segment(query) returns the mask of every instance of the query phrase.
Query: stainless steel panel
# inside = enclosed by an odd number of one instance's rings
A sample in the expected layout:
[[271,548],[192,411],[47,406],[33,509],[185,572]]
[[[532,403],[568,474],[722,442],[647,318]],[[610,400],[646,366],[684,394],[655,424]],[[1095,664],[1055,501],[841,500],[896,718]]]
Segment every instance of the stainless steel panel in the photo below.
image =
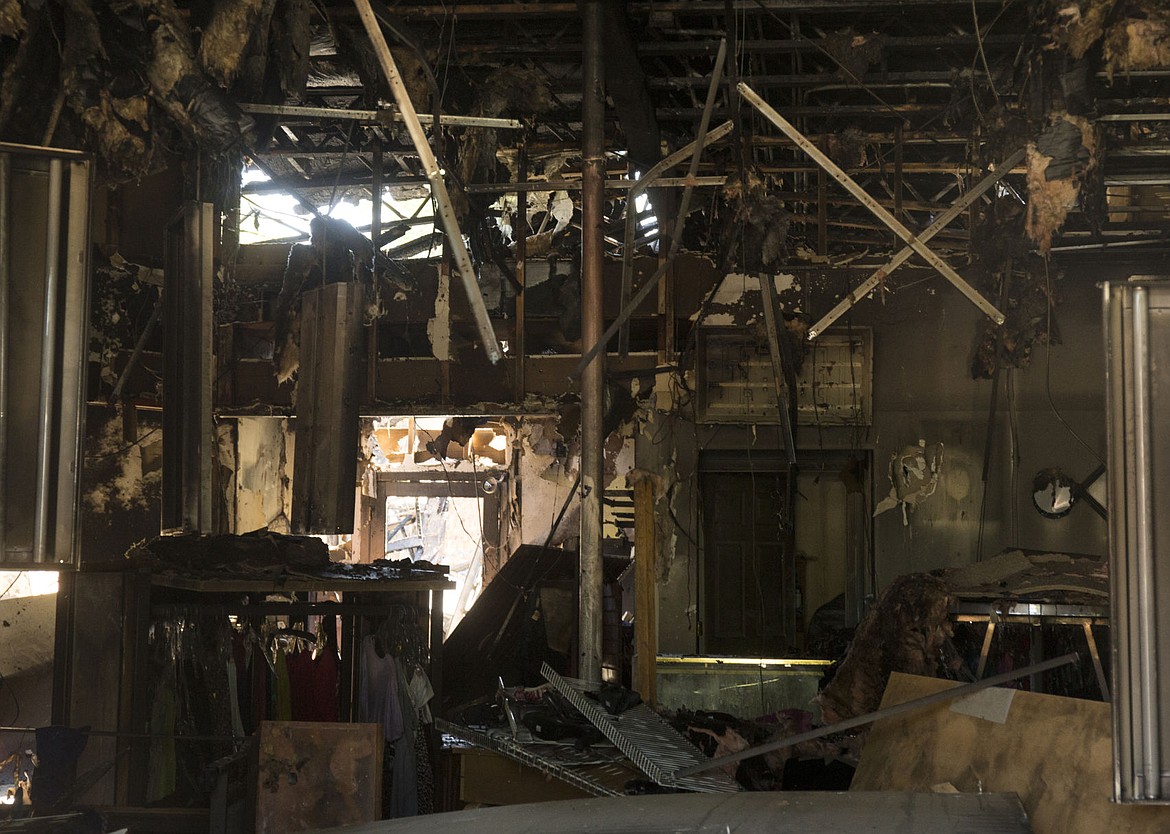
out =
[[1160,674],[1160,669],[1170,668],[1170,642],[1162,637],[1170,627],[1170,571],[1158,556],[1170,543],[1170,364],[1162,358],[1170,355],[1170,280],[1143,279],[1103,286],[1107,381],[1109,457],[1111,593],[1115,798],[1123,802],[1170,803],[1170,776],[1165,767],[1170,758],[1170,676]]
[[85,156],[78,153],[0,144],[0,480],[0,566],[74,566],[77,552],[77,508],[83,415],[87,310],[90,167]]

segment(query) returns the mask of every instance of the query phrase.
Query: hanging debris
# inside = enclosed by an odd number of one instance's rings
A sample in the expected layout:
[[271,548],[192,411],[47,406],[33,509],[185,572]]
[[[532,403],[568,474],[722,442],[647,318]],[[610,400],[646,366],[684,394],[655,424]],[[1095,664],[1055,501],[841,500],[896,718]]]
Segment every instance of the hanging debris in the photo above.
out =
[[1103,36],[1108,18],[1118,0],[1056,0],[1055,5],[1050,14],[1052,21],[1048,34],[1054,44],[1068,51],[1074,58],[1079,59],[1085,55],[1089,48]]
[[885,36],[877,33],[860,34],[850,27],[843,30],[826,35],[822,43],[822,48],[837,63],[839,76],[846,80],[855,80],[864,76],[872,65],[881,63],[885,53]]
[[791,215],[781,199],[770,193],[767,180],[754,169],[748,169],[742,178],[737,174],[729,176],[723,191],[724,198],[733,209],[730,215],[730,239],[729,265],[747,273],[774,272],[776,266],[783,264]]
[[60,93],[90,134],[90,143],[105,166],[106,172],[117,180],[141,176],[150,170],[153,154],[153,134],[149,125],[150,105],[143,89],[139,95],[116,96],[112,91],[122,86],[110,83],[112,74],[103,44],[99,23],[91,4],[83,0],[65,0],[66,16]]
[[1126,73],[1137,71],[1170,68],[1170,7],[1160,1],[1138,4],[1144,8],[1112,24],[1106,33],[1103,46],[1106,72],[1111,81],[1116,72]]
[[1097,138],[1091,123],[1083,117],[1059,112],[1052,115],[1048,126],[1036,141],[1027,145],[1027,161],[1028,204],[1026,230],[1029,238],[1044,256],[1050,251],[1055,234],[1062,227],[1069,212],[1076,205],[1084,180],[1097,163]]
[[282,92],[286,100],[300,100],[304,95],[309,73],[312,34],[311,23],[312,7],[309,0],[281,0],[272,19],[271,39]]
[[0,37],[17,38],[25,31],[27,24],[22,13],[19,0],[0,0]]
[[247,47],[262,10],[263,0],[215,0],[209,22],[204,26],[199,47],[199,61],[204,70],[225,88],[230,88],[235,80]]
[[988,319],[981,322],[981,329],[972,364],[972,379],[992,379],[997,367],[1016,368],[1028,368],[1036,343],[1044,344],[1053,338],[1049,331],[1049,304],[1055,305],[1058,299],[1049,297],[1047,266],[1042,259],[1033,257],[1024,270],[1013,273],[1004,310],[1006,320],[1001,327]]
[[[486,117],[498,117],[503,115],[528,117],[545,114],[555,107],[552,92],[545,75],[535,70],[516,67],[503,67],[489,74],[477,91],[478,99],[472,115]],[[492,128],[468,127],[459,141],[457,174],[462,185],[485,179],[493,181],[499,140],[498,131]],[[455,199],[457,210],[463,215],[467,206],[465,194],[461,193]]]
[[951,634],[948,616],[951,599],[951,586],[941,578],[930,574],[912,574],[899,577],[883,593],[859,625],[851,645],[834,678],[817,697],[826,725],[877,710],[890,675],[894,671],[923,676],[938,676],[940,654]]
[[222,91],[208,80],[197,63],[188,26],[182,14],[171,0],[131,0],[145,16],[145,27],[151,38],[151,54],[144,70],[153,98],[181,130],[213,155],[245,143],[254,123]]

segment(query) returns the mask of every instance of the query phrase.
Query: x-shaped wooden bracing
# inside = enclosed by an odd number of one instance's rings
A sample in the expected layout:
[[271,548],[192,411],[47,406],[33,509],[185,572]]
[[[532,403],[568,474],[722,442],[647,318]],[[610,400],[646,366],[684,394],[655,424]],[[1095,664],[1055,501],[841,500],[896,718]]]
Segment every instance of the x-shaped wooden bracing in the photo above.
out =
[[967,208],[1018,163],[1023,157],[1023,149],[1014,153],[1000,166],[960,197],[926,229],[917,236],[908,229],[817,147],[746,84],[741,82],[736,86],[740,94],[822,168],[848,191],[878,219],[907,244],[885,265],[877,270],[809,330],[808,339],[813,339],[876,286],[895,268],[906,261],[913,253],[917,253],[966,296],[976,306],[998,324],[1004,323],[1004,315],[925,244]]

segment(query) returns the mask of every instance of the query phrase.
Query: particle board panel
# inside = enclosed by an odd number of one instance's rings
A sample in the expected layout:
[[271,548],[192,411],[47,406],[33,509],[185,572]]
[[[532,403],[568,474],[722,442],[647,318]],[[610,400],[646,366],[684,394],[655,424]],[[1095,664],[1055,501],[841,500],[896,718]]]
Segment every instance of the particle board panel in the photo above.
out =
[[314,722],[262,722],[259,734],[256,834],[282,834],[377,821],[381,815],[383,741],[381,725]]
[[[1105,703],[1015,690],[1004,723],[958,713],[947,702],[875,723],[867,739],[851,789],[858,791],[929,791],[938,784],[949,783],[962,792],[1013,792],[1019,795],[1036,834],[1150,834],[1170,830],[1170,807],[1122,806],[1112,803],[1112,751],[1110,706]],[[959,685],[955,682],[895,673],[891,676],[880,706],[888,707]]]

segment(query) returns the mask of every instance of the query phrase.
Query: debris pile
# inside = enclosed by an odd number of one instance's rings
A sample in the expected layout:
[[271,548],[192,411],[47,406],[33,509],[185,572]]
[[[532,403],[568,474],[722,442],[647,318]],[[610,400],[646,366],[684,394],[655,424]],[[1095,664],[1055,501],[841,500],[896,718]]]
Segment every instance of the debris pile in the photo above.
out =
[[928,574],[909,574],[896,579],[870,609],[859,626],[852,643],[834,678],[818,696],[825,723],[831,724],[878,709],[889,675],[895,671],[928,676],[937,676],[940,654],[951,633],[948,614],[952,591],[950,584],[941,578]]

